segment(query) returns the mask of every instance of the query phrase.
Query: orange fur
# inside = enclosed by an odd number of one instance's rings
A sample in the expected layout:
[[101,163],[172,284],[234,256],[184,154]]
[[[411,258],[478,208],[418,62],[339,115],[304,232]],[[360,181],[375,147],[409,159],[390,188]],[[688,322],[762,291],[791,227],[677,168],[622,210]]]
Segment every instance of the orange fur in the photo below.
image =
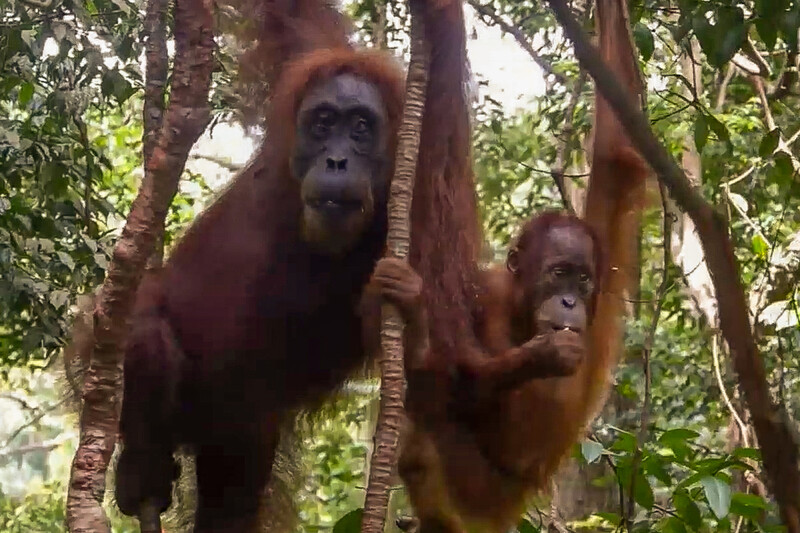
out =
[[[608,261],[598,261],[604,271],[597,274],[600,282],[594,301],[592,317],[585,339],[588,354],[573,376],[532,380],[517,389],[469,406],[460,405],[458,383],[450,380],[448,389],[417,389],[409,382],[409,395],[425,396],[411,404],[454,402],[446,417],[425,418],[412,411],[399,466],[422,527],[419,533],[503,532],[516,523],[529,495],[543,489],[574,442],[579,439],[603,402],[622,342],[624,306],[623,297],[636,258],[635,243],[648,169],[633,148],[607,104],[597,96],[595,129],[604,133],[594,138],[593,163],[584,221],[603,246]],[[485,353],[477,353],[462,341],[465,351],[449,360],[457,362],[476,357],[494,357],[511,347],[513,279],[499,266],[484,275],[482,307],[487,319],[476,333]],[[627,23],[626,0],[599,0],[597,17],[601,50],[605,59],[629,89],[633,99],[642,91]],[[431,326],[431,335],[436,335],[436,324]]]

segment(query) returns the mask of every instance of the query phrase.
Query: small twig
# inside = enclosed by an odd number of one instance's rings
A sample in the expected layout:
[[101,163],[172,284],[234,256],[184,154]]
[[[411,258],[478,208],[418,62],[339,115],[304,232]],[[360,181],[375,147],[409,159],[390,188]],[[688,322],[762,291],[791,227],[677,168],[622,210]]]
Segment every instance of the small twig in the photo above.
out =
[[[770,104],[766,92],[762,78],[758,76],[752,76],[750,77],[764,112],[764,121],[770,131],[776,130],[778,127],[770,108]],[[788,144],[784,139],[782,133],[778,130],[778,145],[773,154],[780,152],[784,153],[790,158],[795,172],[800,172],[800,162],[790,149]]]
[[758,52],[751,38],[748,35],[742,48],[743,53],[758,66],[759,74],[764,78],[770,78],[772,75],[772,70],[770,66]]
[[726,71],[725,75],[720,85],[719,91],[717,95],[715,110],[718,112],[722,110],[726,98],[727,88],[735,73],[736,67],[731,63],[728,67]]
[[483,5],[477,0],[468,0],[468,4],[475,9],[478,14],[489,19],[495,25],[501,28],[503,32],[510,34],[540,68],[546,73],[554,77],[561,84],[566,86],[570,83],[563,75],[555,71],[550,63],[545,60],[533,47],[530,43],[527,36],[517,27],[507,22],[488,5]]
[[29,402],[25,399],[18,396],[12,393],[4,392],[0,394],[0,399],[12,401],[20,405],[24,410],[38,412],[42,409],[41,408]]
[[770,95],[770,99],[775,100],[779,100],[790,94],[798,94],[792,91],[800,78],[798,70],[798,49],[788,50],[786,63],[784,70],[774,90]]
[[740,429],[744,446],[749,448],[750,446],[747,427],[735,408],[727,392],[721,372],[720,366],[719,349],[719,343],[716,333],[712,338],[712,359],[718,386],[723,400]]
[[8,459],[13,457],[17,457],[31,453],[45,451],[50,451],[58,447],[69,440],[69,437],[62,436],[36,444],[30,444],[11,449],[3,449],[0,453],[0,459]]
[[52,405],[44,408],[40,408],[40,412],[35,416],[12,432],[2,447],[3,449],[8,448],[15,439],[25,430],[36,424],[48,414],[66,402],[68,398],[66,397]]
[[555,164],[551,171],[552,176],[560,195],[565,209],[570,213],[574,214],[575,210],[569,197],[564,180],[564,173],[571,157],[571,149],[572,139],[574,132],[574,117],[576,108],[587,77],[585,71],[581,70],[577,81],[572,90],[568,96],[568,103],[565,113],[565,121],[562,133],[561,145],[557,148],[556,160]]
[[764,86],[763,81],[759,76],[754,75],[750,77],[755,89],[764,113],[765,123],[770,131],[774,130],[777,126],[771,111],[770,106]]
[[244,166],[232,162],[220,156],[209,154],[195,153],[190,156],[190,159],[195,160],[204,160],[212,163],[232,173],[239,172]]

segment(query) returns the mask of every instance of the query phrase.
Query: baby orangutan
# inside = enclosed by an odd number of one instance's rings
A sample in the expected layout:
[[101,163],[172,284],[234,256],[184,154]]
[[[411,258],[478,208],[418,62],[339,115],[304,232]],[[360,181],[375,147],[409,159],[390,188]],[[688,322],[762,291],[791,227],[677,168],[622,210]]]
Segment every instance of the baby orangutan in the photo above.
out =
[[590,382],[603,379],[608,365],[593,359],[587,333],[593,322],[603,255],[597,237],[579,218],[547,212],[527,222],[505,265],[483,271],[475,309],[477,347],[457,360],[444,363],[429,351],[426,311],[421,302],[422,280],[405,262],[386,258],[379,262],[371,280],[382,296],[397,304],[406,319],[406,363],[409,384],[407,408],[409,421],[398,466],[419,520],[419,533],[463,533],[473,526],[478,531],[503,532],[515,524],[529,495],[542,487],[587,422]]

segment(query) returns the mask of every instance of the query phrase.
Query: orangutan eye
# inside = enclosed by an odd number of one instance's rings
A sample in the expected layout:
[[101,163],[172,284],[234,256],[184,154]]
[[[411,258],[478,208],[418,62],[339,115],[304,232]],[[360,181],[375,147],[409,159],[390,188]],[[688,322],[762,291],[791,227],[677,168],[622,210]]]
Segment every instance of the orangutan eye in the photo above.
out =
[[336,113],[330,110],[320,110],[315,114],[313,122],[311,126],[311,134],[317,138],[323,138],[327,136],[335,124],[336,120]]
[[590,279],[590,276],[586,273],[581,273],[579,277],[579,281],[582,283],[588,283]]
[[566,274],[566,270],[562,267],[554,267],[551,271],[552,275],[556,277],[561,277],[565,275]]
[[371,132],[370,122],[365,118],[360,116],[355,119],[353,124],[352,131],[352,137],[356,140],[364,141],[368,139]]

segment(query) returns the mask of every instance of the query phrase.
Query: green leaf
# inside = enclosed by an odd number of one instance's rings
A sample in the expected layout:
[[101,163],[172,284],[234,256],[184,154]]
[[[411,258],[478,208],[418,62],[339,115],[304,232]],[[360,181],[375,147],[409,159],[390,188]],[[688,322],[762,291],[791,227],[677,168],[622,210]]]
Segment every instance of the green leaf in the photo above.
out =
[[69,301],[69,292],[62,290],[57,290],[49,294],[49,300],[51,304],[54,308],[59,309],[67,305]]
[[731,499],[731,490],[729,485],[716,477],[710,476],[705,476],[700,481],[703,487],[707,502],[717,518],[721,519],[727,516],[730,507]]
[[360,533],[363,510],[359,508],[349,512],[339,519],[332,529],[332,533]]
[[636,439],[634,435],[628,432],[624,431],[620,431],[617,436],[617,438],[611,448],[612,450],[617,451],[632,453],[637,448],[637,444]]
[[732,502],[735,501],[740,505],[764,510],[769,508],[769,504],[761,496],[754,494],[748,494],[739,492],[732,495]]
[[652,510],[654,503],[654,495],[648,478],[640,471],[636,473],[636,482],[634,488],[634,498],[637,503],[647,510]]
[[798,45],[798,27],[800,27],[800,10],[796,6],[793,10],[784,12],[779,19],[779,26],[783,37],[789,49],[795,48],[796,49]]
[[767,244],[763,238],[757,234],[752,237],[751,242],[752,249],[755,255],[761,259],[766,261],[769,249]]
[[762,139],[759,148],[759,155],[763,158],[770,157],[778,146],[780,138],[780,130],[776,128],[767,133]]
[[741,447],[734,450],[731,455],[737,458],[748,458],[757,461],[761,461],[761,454],[759,449],[753,448]]
[[741,48],[747,34],[748,25],[744,22],[744,13],[737,7],[735,8],[722,8],[717,11],[718,21],[715,27],[718,36],[717,47],[713,58],[716,65],[721,66],[729,62],[732,58]]
[[694,139],[696,148],[698,152],[702,152],[703,149],[707,142],[709,130],[706,118],[704,114],[698,114],[695,121],[694,130]]
[[748,209],[748,204],[746,199],[742,195],[735,193],[727,193],[732,203],[737,207],[739,211],[743,213],[747,213]]
[[584,440],[586,441],[581,442],[581,452],[586,462],[590,464],[594,462],[602,455],[604,449],[601,443],[589,440]]
[[678,518],[671,516],[665,518],[661,525],[660,529],[658,531],[665,533],[686,533],[687,530],[682,521]]
[[666,486],[670,486],[672,484],[672,480],[663,463],[661,456],[654,454],[650,454],[643,462],[643,467],[646,473],[654,477]]
[[693,440],[700,436],[698,432],[684,428],[679,428],[666,431],[657,440],[663,444],[668,445],[671,443]]
[[697,10],[692,18],[692,28],[704,53],[710,58],[713,56],[717,46],[716,41],[716,32],[706,17],[706,10],[701,8]]
[[19,90],[18,99],[18,103],[20,108],[25,108],[31,99],[34,93],[34,85],[29,82],[25,82],[20,86]]
[[636,23],[632,31],[636,45],[639,50],[643,60],[647,62],[651,58],[655,48],[653,35],[647,26],[641,23]]
[[540,528],[533,525],[529,520],[525,519],[521,519],[521,520],[517,526],[518,533],[538,533],[542,530]]
[[71,256],[65,252],[61,251],[57,251],[57,255],[63,264],[68,267],[71,272],[75,267],[75,263]]
[[123,75],[117,70],[108,70],[103,76],[101,84],[102,94],[106,97],[113,96],[119,104],[123,103],[135,93],[135,90]]
[[733,152],[733,147],[730,139],[730,135],[728,131],[726,126],[712,115],[707,115],[709,123],[709,126],[719,140],[725,142],[727,146],[729,152]]
[[772,51],[774,48],[777,41],[778,29],[772,20],[762,17],[758,17],[754,22],[756,30],[763,43],[768,51]]
[[500,135],[502,131],[502,125],[500,121],[496,119],[492,119],[490,126],[493,133],[497,134],[495,135]]
[[621,517],[617,513],[609,512],[597,512],[592,515],[597,516],[607,521],[614,526],[618,526],[621,522]]
[[677,490],[673,496],[673,503],[678,513],[689,526],[694,530],[699,530],[702,525],[702,515],[697,505],[690,497],[688,493],[683,490]]

